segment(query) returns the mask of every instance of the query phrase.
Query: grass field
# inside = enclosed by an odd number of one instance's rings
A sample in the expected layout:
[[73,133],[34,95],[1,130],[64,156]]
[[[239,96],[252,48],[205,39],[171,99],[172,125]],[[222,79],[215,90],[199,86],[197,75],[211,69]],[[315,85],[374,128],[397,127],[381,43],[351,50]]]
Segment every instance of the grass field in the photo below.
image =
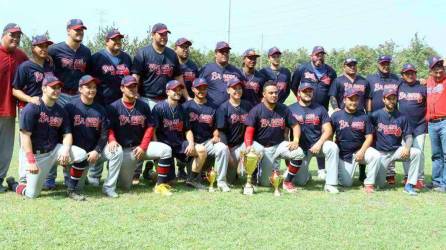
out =
[[[273,197],[271,189],[262,188],[252,197],[242,196],[240,186],[227,193],[210,193],[193,191],[182,184],[176,186],[177,191],[172,197],[163,197],[153,194],[151,183],[142,183],[129,193],[121,193],[118,199],[106,199],[97,188],[86,187],[86,193],[89,199],[85,202],[75,202],[65,197],[65,190],[61,187],[56,191],[43,193],[40,198],[33,200],[24,199],[11,192],[0,194],[0,249],[96,249],[100,248],[111,249],[280,249],[288,248],[297,249],[446,249],[446,195],[426,191],[414,198],[402,192],[401,183],[396,189],[379,191],[372,195],[364,194],[358,184],[337,195],[322,193],[323,182],[313,181],[296,194],[286,194],[280,197]],[[430,181],[431,166],[429,141],[426,147],[426,179]],[[9,174],[17,177],[17,149]],[[61,169],[59,169],[59,186],[62,186]],[[398,174],[402,172],[402,164],[397,164]],[[311,167],[314,176],[316,168],[314,160]],[[403,176],[398,175],[398,184]]]

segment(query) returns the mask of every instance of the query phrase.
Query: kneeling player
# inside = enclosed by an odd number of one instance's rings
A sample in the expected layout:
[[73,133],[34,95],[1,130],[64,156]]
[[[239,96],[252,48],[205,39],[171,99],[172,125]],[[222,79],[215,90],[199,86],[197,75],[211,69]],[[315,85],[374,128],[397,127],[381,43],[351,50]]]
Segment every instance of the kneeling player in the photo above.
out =
[[[404,171],[408,176],[404,189],[405,192],[411,195],[418,195],[414,188],[417,182],[421,158],[421,152],[419,149],[412,147],[413,140],[412,131],[406,116],[402,115],[397,108],[397,90],[393,89],[384,89],[383,96],[384,108],[374,111],[371,116],[372,122],[376,130],[376,148],[381,154],[381,164],[379,172],[378,170],[377,181],[378,185],[384,185],[386,181],[386,175],[387,169],[390,163],[396,161],[409,161],[410,163]],[[401,144],[404,137],[404,145]]]
[[[290,160],[288,167],[288,175],[292,176],[296,174],[300,167],[302,158],[305,156],[302,150],[299,146],[299,140],[301,132],[300,127],[298,123],[287,106],[278,102],[278,88],[275,83],[271,81],[267,81],[263,88],[263,98],[262,102],[256,105],[249,113],[245,123],[247,126],[245,134],[245,143],[247,147],[251,146],[255,140],[265,148],[263,158],[260,164],[259,184],[263,186],[270,186],[269,178],[273,171],[279,171],[280,158]],[[296,192],[297,190],[291,181],[283,181],[283,188],[288,192]],[[292,129],[293,135],[293,141],[285,141],[285,131],[287,127]],[[291,176],[286,178],[291,180]]]
[[[26,184],[15,182],[14,178],[10,177],[7,179],[8,187],[21,195],[31,198],[36,198],[40,193],[42,189],[44,181],[52,167],[58,164],[65,166],[72,163],[74,167],[83,168],[87,157],[86,152],[82,149],[72,145],[73,138],[71,132],[70,122],[67,114],[63,108],[56,103],[60,95],[63,83],[53,76],[48,76],[43,80],[42,87],[42,97],[38,105],[30,103],[23,109],[20,118],[20,134],[23,154],[19,157],[24,157],[21,162],[24,166],[19,167],[27,170],[26,177]],[[85,200],[85,198],[72,189],[68,189],[68,196],[75,200]],[[74,179],[70,179],[70,186],[76,186],[78,182]],[[58,143],[62,139],[62,144]]]
[[367,164],[367,174],[364,183],[364,191],[368,193],[374,192],[375,179],[379,166],[380,155],[378,151],[371,146],[373,142],[373,134],[374,130],[369,118],[362,110],[358,110],[359,100],[359,93],[354,89],[347,89],[344,94],[344,109],[337,111],[331,115],[332,125],[335,132],[336,140],[340,152],[339,169],[339,183],[343,186],[348,187],[353,185],[353,178],[356,168],[360,164]]
[[299,144],[304,151],[306,156],[298,173],[294,177],[291,172],[285,181],[292,181],[298,185],[305,185],[310,178],[309,169],[309,165],[312,157],[316,156],[320,158],[324,156],[327,161],[328,165],[326,169],[327,173],[325,180],[324,191],[331,193],[337,193],[339,192],[336,186],[338,183],[338,172],[339,150],[335,143],[329,140],[332,136],[332,129],[329,116],[327,110],[322,106],[312,102],[313,98],[314,88],[312,84],[308,82],[303,82],[299,85],[298,92],[298,102],[289,107],[293,115],[299,123],[302,131]]
[[167,183],[168,179],[167,177],[172,161],[172,152],[171,147],[161,142],[151,141],[154,133],[154,129],[153,120],[149,105],[137,98],[138,93],[137,82],[133,76],[125,76],[121,83],[122,98],[112,103],[109,110],[111,126],[109,132],[109,147],[111,151],[116,151],[120,145],[123,150],[123,161],[119,171],[118,184],[127,190],[131,188],[133,175],[138,163],[145,160],[158,160],[158,164],[157,171],[158,175],[157,183],[154,189],[155,193],[159,193],[163,195],[171,195],[171,188]]

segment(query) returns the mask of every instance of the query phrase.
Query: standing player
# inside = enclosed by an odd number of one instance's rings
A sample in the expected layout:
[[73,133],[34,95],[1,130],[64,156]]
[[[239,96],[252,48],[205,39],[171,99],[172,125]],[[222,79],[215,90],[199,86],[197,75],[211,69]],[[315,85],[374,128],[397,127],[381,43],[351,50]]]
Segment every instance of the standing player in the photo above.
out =
[[168,180],[167,177],[172,161],[172,152],[170,147],[164,143],[153,141],[154,127],[151,113],[149,105],[138,99],[138,81],[132,76],[125,76],[122,81],[121,86],[123,97],[110,105],[110,110],[109,115],[111,123],[109,135],[109,147],[111,151],[115,151],[119,145],[123,150],[123,159],[118,178],[118,182],[124,189],[129,190],[132,184],[132,178],[138,163],[147,160],[158,160],[158,164],[157,171],[158,175],[157,183],[154,189],[155,192],[163,195],[171,195],[171,187],[167,184]]
[[[172,149],[172,155],[176,158],[178,166],[182,166],[178,170],[178,178],[183,179],[188,179],[184,168],[190,157],[203,157],[203,154],[197,155],[195,148],[194,137],[189,125],[189,121],[184,109],[179,103],[181,99],[184,85],[174,79],[166,84],[166,92],[168,97],[166,101],[160,102],[155,105],[152,111],[153,118],[156,129],[157,127],[155,134],[158,141],[169,145]],[[198,159],[198,161],[204,161],[204,159]],[[171,172],[176,170],[172,167]]]
[[[411,64],[405,64],[401,71],[402,80],[399,86],[398,99],[398,108],[402,115],[406,116],[409,124],[413,132],[414,141],[412,146],[420,150],[421,154],[418,179],[415,188],[420,189],[424,188],[424,150],[425,138],[427,131],[427,125],[425,117],[426,115],[426,107],[427,91],[425,85],[421,85],[417,78],[417,69]],[[409,162],[403,162],[404,169],[409,169]]]
[[210,106],[217,108],[224,102],[229,99],[226,90],[226,83],[231,79],[236,78],[244,80],[242,72],[237,68],[233,65],[229,63],[229,56],[231,48],[228,43],[221,41],[216,44],[215,51],[215,63],[211,63],[207,64],[200,70],[199,75],[200,78],[204,78],[207,83],[209,84],[207,98]]
[[[158,102],[165,100],[167,96],[165,91],[167,82],[171,80],[176,80],[183,83],[183,78],[177,56],[171,48],[166,47],[168,40],[168,35],[170,32],[165,24],[158,23],[153,26],[151,31],[152,43],[145,47],[138,50],[134,58],[132,69],[133,76],[135,77],[140,84],[139,92],[141,99],[148,104],[152,108]],[[183,90],[183,95],[185,98],[189,98],[187,91]]]
[[279,92],[278,101],[283,104],[288,97],[290,93],[291,73],[289,69],[280,66],[281,62],[281,57],[282,53],[277,47],[273,47],[268,50],[268,58],[271,66],[263,68],[259,71],[264,75],[265,81],[271,80],[278,86]]
[[[252,106],[256,105],[261,102],[262,96],[262,91],[263,85],[265,81],[263,75],[255,69],[257,58],[260,57],[253,49],[248,49],[242,54],[243,60],[243,64],[242,71],[245,77],[243,94],[242,98],[247,101],[251,103]],[[240,82],[240,80],[236,79]]]
[[364,181],[364,191],[367,193],[373,193],[375,189],[375,181],[377,173],[380,167],[380,155],[378,151],[372,147],[374,129],[369,117],[363,111],[358,109],[360,95],[353,87],[344,92],[344,107],[343,109],[333,113],[331,117],[333,128],[335,132],[336,143],[339,147],[340,154],[339,169],[339,183],[343,186],[350,187],[353,183],[353,177],[358,164],[367,164],[367,175]]
[[339,150],[335,143],[329,140],[332,136],[331,120],[326,109],[320,105],[312,102],[313,95],[314,91],[313,86],[310,82],[304,82],[299,85],[298,98],[298,102],[290,106],[289,108],[301,127],[301,136],[299,142],[300,147],[302,148],[306,156],[299,171],[295,176],[291,173],[285,181],[292,181],[299,185],[305,185],[310,178],[309,169],[309,165],[312,157],[317,156],[325,158],[328,162],[327,175],[325,181],[324,191],[331,193],[339,193],[336,186],[338,183],[338,172]]
[[[229,80],[227,87],[227,92],[229,96],[229,100],[225,102],[217,109],[216,118],[217,128],[219,129],[222,140],[229,148],[229,161],[227,175],[227,179],[232,182],[235,180],[236,172],[240,157],[242,151],[249,152],[250,149],[245,146],[243,137],[246,129],[245,122],[249,112],[253,108],[252,104],[247,101],[242,99],[243,91],[243,82],[236,78]],[[263,147],[255,141],[252,146],[255,151],[263,156]]]
[[[55,68],[54,71],[55,76],[57,77],[64,83],[61,95],[58,99],[58,102],[62,107],[73,99],[78,95],[78,86],[80,78],[86,73],[87,67],[87,63],[90,59],[91,55],[91,50],[82,44],[86,27],[80,19],[70,19],[67,24],[67,41],[50,46],[48,52],[53,59]],[[56,166],[50,172],[47,179],[44,184],[44,189],[55,189],[56,185],[55,180],[57,176]]]
[[[248,147],[252,146],[255,140],[265,148],[263,158],[260,164],[260,174],[259,183],[263,186],[270,186],[269,178],[273,171],[278,171],[281,159],[291,160],[288,166],[288,174],[287,179],[296,174],[301,166],[301,161],[305,155],[299,145],[299,140],[301,132],[300,127],[297,121],[293,116],[290,110],[284,104],[278,103],[278,87],[273,81],[268,81],[264,84],[263,91],[263,98],[262,102],[258,104],[250,111],[245,123],[247,126],[245,134],[245,145]],[[296,192],[297,190],[291,181],[283,181],[283,188],[289,192]],[[293,141],[285,141],[285,132],[286,128],[290,128],[293,133]]]
[[355,89],[359,97],[359,102],[358,111],[366,111],[366,105],[369,101],[369,96],[370,88],[369,84],[366,79],[361,76],[357,74],[357,60],[354,58],[348,58],[344,60],[344,73],[340,76],[335,79],[331,86],[329,91],[330,101],[332,107],[335,112],[344,108],[343,98],[344,100],[344,92],[351,88]]
[[27,60],[27,56],[17,47],[19,46],[22,33],[21,29],[16,23],[9,23],[4,27],[1,39],[0,54],[0,89],[0,141],[0,193],[7,191],[3,186],[3,181],[8,171],[13,152],[14,145],[15,123],[16,110],[15,105],[15,100],[12,94],[12,84],[17,67],[23,62]]
[[[119,197],[115,191],[118,176],[123,157],[121,148],[117,147],[114,151],[110,151],[110,147],[106,147],[109,124],[105,108],[94,101],[97,91],[98,80],[89,75],[86,75],[80,78],[79,87],[80,97],[73,99],[70,103],[66,104],[64,108],[67,112],[72,127],[73,145],[77,146],[87,151],[87,164],[91,167],[108,161],[108,176],[104,183],[103,189],[103,193],[109,197],[114,198]],[[74,175],[71,176],[74,182],[85,179],[84,169],[77,166],[72,166],[71,171]],[[69,186],[69,188],[80,191],[80,187],[75,182],[73,186]]]
[[[122,40],[124,36],[116,29],[113,28],[106,32],[105,43],[105,49],[102,50],[92,55],[90,62],[88,64],[88,70],[91,75],[99,80],[101,84],[97,85],[97,93],[95,99],[95,101],[104,106],[108,105],[121,98],[122,94],[120,88],[123,77],[130,74],[130,70],[132,65],[132,59],[127,53],[121,50],[122,46]],[[88,180],[89,184],[95,186],[99,186],[99,183],[104,165],[99,161],[98,165],[89,167]]]
[[446,150],[444,146],[446,142],[446,76],[444,64],[444,60],[436,56],[433,57],[429,58],[429,65],[430,75],[427,81],[427,111],[426,118],[428,121],[428,128],[432,149],[432,183],[430,183],[429,188],[439,192],[446,193],[446,169],[445,158]]
[[[83,168],[87,157],[86,152],[82,149],[72,145],[73,138],[72,137],[70,123],[67,114],[60,105],[56,103],[60,95],[63,83],[53,76],[47,76],[42,83],[42,90],[43,94],[39,104],[29,103],[23,110],[20,119],[20,124],[21,146],[23,151],[21,163],[25,165],[20,167],[22,169],[27,169],[26,178],[26,184],[15,182],[14,177],[9,177],[7,182],[10,189],[29,198],[36,198],[40,194],[44,180],[53,166],[57,166],[57,163],[64,166],[73,163],[73,169],[79,168]],[[73,199],[80,201],[85,200],[85,197],[79,194],[71,188],[68,188],[68,196]],[[73,177],[70,187],[76,186],[75,179]],[[74,172],[70,172],[72,177],[76,176]]]
[[228,164],[228,157],[229,153],[228,148],[225,144],[220,141],[220,137],[218,129],[216,128],[215,113],[215,109],[208,104],[207,97],[207,93],[208,85],[205,79],[198,78],[193,81],[192,89],[194,93],[194,99],[188,101],[183,104],[183,107],[188,117],[190,126],[194,136],[194,139],[198,146],[196,149],[198,154],[204,154],[204,157],[195,158],[192,166],[192,170],[190,174],[190,178],[186,183],[189,185],[196,187],[200,177],[201,170],[205,162],[201,160],[206,158],[208,156],[214,156],[216,169],[218,174],[217,179],[217,186],[224,192],[229,192],[230,190],[226,182],[226,175]]
[[175,43],[175,52],[178,58],[185,85],[189,96],[193,98],[192,83],[198,76],[198,66],[189,58],[190,54],[190,47],[192,46],[192,42],[186,38],[179,38]]
[[[376,129],[376,148],[381,154],[381,165],[377,175],[377,182],[379,186],[385,185],[387,169],[390,163],[398,160],[401,161],[410,161],[410,165],[408,169],[404,169],[404,172],[408,175],[408,179],[404,187],[404,191],[411,195],[418,195],[414,189],[418,179],[419,169],[421,156],[421,152],[419,149],[412,147],[413,139],[411,126],[409,124],[407,117],[397,110],[397,89],[389,88],[383,90],[383,100],[385,107],[376,111],[371,114],[371,120]],[[402,147],[402,141],[404,138],[404,144]]]

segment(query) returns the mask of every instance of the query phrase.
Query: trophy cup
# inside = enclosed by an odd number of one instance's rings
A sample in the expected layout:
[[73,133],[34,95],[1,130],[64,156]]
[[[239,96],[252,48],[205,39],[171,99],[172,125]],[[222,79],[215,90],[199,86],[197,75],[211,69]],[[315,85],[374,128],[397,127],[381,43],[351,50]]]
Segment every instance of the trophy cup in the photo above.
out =
[[255,170],[256,169],[261,157],[261,154],[257,152],[252,148],[249,152],[245,151],[241,151],[241,160],[240,162],[242,171],[241,172],[245,171],[247,175],[247,181],[244,187],[243,192],[244,195],[253,195],[254,191],[254,187],[252,183],[252,175]]
[[210,186],[209,184],[209,192],[215,192],[214,185],[215,181],[217,177],[217,175],[216,171],[212,168],[206,173],[206,177],[209,182]]
[[274,188],[274,196],[280,196],[281,194],[279,190],[280,183],[282,182],[283,178],[280,174],[278,170],[273,170],[273,172],[270,178],[270,181],[272,185]]

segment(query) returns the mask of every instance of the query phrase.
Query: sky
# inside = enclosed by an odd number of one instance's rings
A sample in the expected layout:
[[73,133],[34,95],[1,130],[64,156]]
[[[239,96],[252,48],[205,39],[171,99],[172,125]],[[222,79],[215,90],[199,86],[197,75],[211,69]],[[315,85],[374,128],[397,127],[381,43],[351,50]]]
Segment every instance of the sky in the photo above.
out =
[[[114,26],[131,38],[136,37],[142,38],[146,36],[151,25],[160,22],[165,23],[172,32],[169,38],[172,42],[181,37],[186,37],[193,41],[193,47],[200,49],[213,49],[217,41],[228,41],[228,27],[230,27],[230,37],[229,42],[233,50],[240,53],[249,48],[265,51],[272,46],[292,50],[303,47],[309,50],[316,45],[321,45],[329,50],[334,48],[339,49],[353,47],[357,45],[367,45],[374,48],[386,41],[393,40],[402,48],[407,47],[416,32],[442,56],[446,56],[446,0],[326,0],[313,1],[303,0],[221,0],[217,1],[205,0],[176,1],[172,0],[145,1],[131,0],[118,1],[112,0],[90,0],[58,1],[42,0],[37,2],[29,1],[0,0],[0,27],[10,22],[16,22],[28,36],[39,34],[49,31],[52,40],[56,42],[66,40],[66,22],[72,18],[80,18],[88,28],[84,39],[92,38],[100,26]],[[232,8],[229,12],[229,2]],[[231,17],[229,26],[229,13]]]

